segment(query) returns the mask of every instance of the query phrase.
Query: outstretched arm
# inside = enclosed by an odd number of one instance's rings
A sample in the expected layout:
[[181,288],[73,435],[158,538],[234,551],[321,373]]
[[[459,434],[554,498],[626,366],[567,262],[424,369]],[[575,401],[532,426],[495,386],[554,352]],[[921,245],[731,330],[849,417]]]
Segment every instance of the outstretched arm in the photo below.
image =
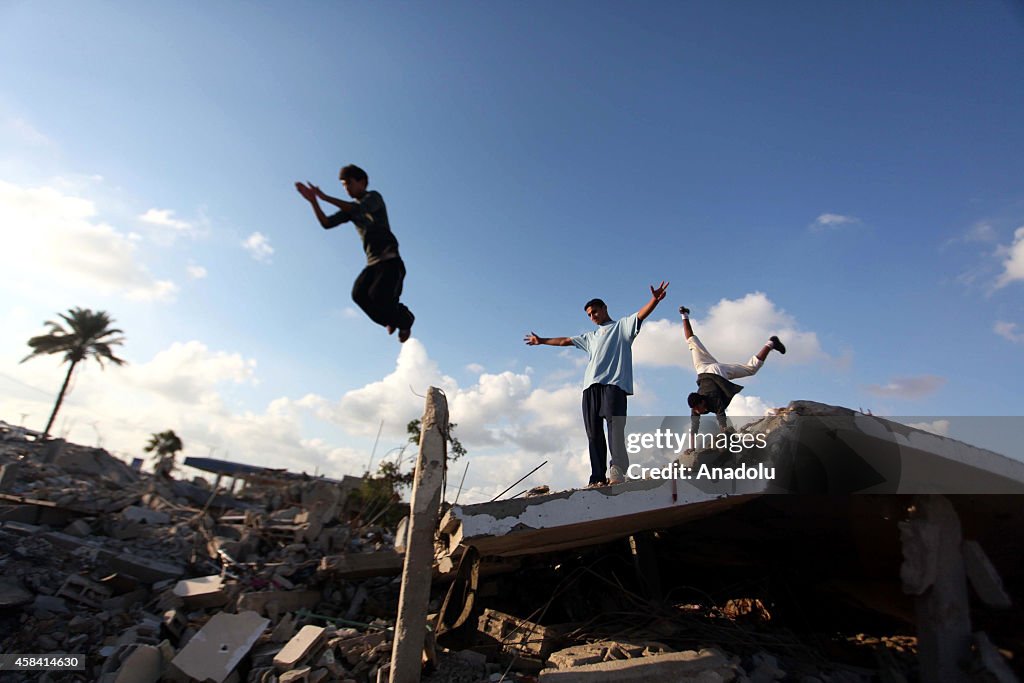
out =
[[537,336],[534,332],[532,332],[523,337],[526,344],[531,346],[540,345],[563,346],[573,346],[571,338],[567,337],[545,338]]
[[644,321],[654,310],[660,301],[665,298],[667,289],[669,285],[669,282],[662,281],[658,287],[651,286],[651,299],[638,311],[637,315],[640,322]]
[[310,203],[317,219],[324,229],[332,228],[348,220],[347,214],[342,214],[336,217],[327,216],[318,203],[318,198],[347,211],[356,204],[331,197],[322,192],[320,188],[307,181],[308,183],[296,182],[295,186],[300,195]]

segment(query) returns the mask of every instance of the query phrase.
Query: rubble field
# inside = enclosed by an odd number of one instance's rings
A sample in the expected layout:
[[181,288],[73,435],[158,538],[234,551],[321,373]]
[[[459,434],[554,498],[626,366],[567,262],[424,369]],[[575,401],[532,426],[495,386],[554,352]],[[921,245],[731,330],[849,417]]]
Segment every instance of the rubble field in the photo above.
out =
[[[276,471],[248,472],[224,488],[203,478],[186,481],[140,472],[105,451],[55,440],[42,442],[7,432],[0,439],[0,653],[85,655],[84,669],[73,671],[3,671],[0,681],[99,681],[107,683],[194,681],[269,683],[388,681],[403,563],[400,526],[406,506],[358,486]],[[894,519],[906,502],[898,496],[756,496],[716,515],[581,548],[492,558],[468,550],[454,563],[435,563],[422,681],[462,683],[509,681],[645,681],[846,683],[919,680],[913,600],[900,591],[900,549]],[[980,608],[970,616],[1019,676],[1024,649],[1020,611]],[[986,544],[1010,596],[1024,591],[1019,544]],[[985,504],[1004,511],[996,535],[1020,531],[1016,498],[996,496]],[[980,511],[973,500],[954,501],[968,533]],[[980,665],[974,680],[999,680]]]

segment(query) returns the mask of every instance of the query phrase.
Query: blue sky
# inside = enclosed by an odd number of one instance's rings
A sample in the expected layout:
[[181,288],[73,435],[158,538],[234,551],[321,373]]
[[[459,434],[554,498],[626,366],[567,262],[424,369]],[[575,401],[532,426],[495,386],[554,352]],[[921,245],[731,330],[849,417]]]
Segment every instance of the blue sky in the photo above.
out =
[[[444,385],[473,463],[467,478],[472,496],[489,497],[547,458],[536,482],[576,486],[587,476],[579,404],[582,352],[523,346],[522,334],[572,335],[589,329],[581,304],[597,295],[617,318],[646,302],[649,284],[670,280],[669,294],[637,341],[635,414],[679,414],[694,382],[675,308],[690,305],[698,332],[721,360],[744,361],[774,331],[792,348],[748,382],[739,409],[754,413],[798,399],[818,400],[888,415],[1020,415],[1024,356],[1024,127],[1024,10],[1016,3],[827,4],[699,3],[220,3],[208,8],[167,3],[0,3],[0,222],[10,266],[0,292],[0,419],[41,427],[62,375],[49,360],[18,364],[43,322],[73,305],[108,310],[126,333],[126,368],[81,371],[61,426],[72,438],[136,455],[150,433],[171,427],[184,437],[186,452],[338,474],[360,472],[384,419],[377,455],[401,444],[404,422],[419,414],[427,385]],[[384,198],[408,268],[405,299],[417,316],[413,342],[403,347],[355,311],[348,292],[363,262],[357,237],[343,228],[324,233],[291,183],[307,179],[342,197],[336,169],[350,161],[363,166]]]

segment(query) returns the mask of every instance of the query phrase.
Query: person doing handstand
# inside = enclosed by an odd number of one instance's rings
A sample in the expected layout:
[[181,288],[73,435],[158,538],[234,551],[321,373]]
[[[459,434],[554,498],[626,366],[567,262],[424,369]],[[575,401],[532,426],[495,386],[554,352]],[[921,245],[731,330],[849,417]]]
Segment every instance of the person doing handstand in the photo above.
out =
[[756,374],[773,349],[784,355],[787,349],[777,336],[771,336],[766,344],[744,364],[733,364],[719,363],[704,346],[700,340],[693,332],[689,318],[689,309],[681,305],[678,310],[682,317],[685,338],[692,355],[693,364],[697,375],[698,391],[689,394],[687,402],[691,410],[691,436],[698,434],[701,414],[715,413],[721,431],[726,432],[729,428],[726,411],[734,396],[744,388],[728,380]]

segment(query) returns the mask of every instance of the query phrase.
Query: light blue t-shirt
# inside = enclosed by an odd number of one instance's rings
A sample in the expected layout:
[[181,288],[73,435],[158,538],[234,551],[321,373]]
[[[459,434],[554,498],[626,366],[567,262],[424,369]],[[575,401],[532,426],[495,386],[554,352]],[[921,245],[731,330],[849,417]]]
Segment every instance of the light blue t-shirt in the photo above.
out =
[[571,338],[572,345],[589,353],[590,357],[584,376],[584,389],[594,384],[607,384],[619,387],[629,395],[633,395],[632,355],[631,344],[640,331],[641,323],[636,313],[615,321],[610,321],[594,330]]

